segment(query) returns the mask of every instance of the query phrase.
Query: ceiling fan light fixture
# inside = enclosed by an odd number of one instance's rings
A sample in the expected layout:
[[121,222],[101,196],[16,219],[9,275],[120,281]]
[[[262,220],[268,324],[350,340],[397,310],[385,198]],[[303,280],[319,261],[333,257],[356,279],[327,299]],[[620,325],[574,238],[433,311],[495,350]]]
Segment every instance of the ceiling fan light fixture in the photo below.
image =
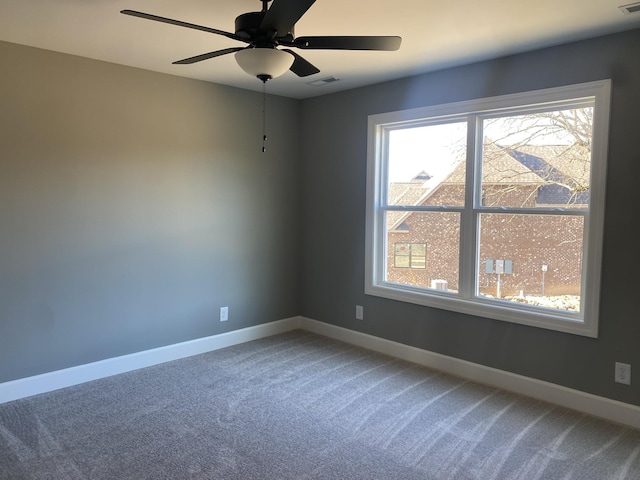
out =
[[280,76],[286,72],[292,65],[294,61],[294,56],[284,51],[273,48],[246,48],[235,53],[235,58],[239,66],[248,74],[259,78],[264,81]]

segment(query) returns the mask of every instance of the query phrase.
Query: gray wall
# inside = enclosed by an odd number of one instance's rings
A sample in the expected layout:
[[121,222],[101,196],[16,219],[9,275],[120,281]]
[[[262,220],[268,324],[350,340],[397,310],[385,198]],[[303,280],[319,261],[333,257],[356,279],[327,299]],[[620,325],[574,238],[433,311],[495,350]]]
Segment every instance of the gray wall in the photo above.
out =
[[[640,315],[638,311],[640,264],[637,236],[631,229],[640,215],[640,145],[640,30],[510,57],[302,101],[302,203],[301,246],[303,270],[301,277],[301,315],[433,351],[630,403],[640,405],[640,376],[631,387],[613,383],[614,361],[621,361],[640,367]],[[365,191],[367,132],[367,116],[372,114],[596,80],[605,78],[613,79],[610,146],[599,338],[593,339],[455,313],[364,295]],[[357,303],[365,307],[365,321],[354,320],[354,307]]]
[[[272,126],[268,153],[261,154],[261,94],[0,42],[0,60],[3,66],[0,82],[0,382],[15,379],[297,315],[298,243],[298,148],[296,130],[299,117],[299,101],[269,96],[268,113]],[[230,321],[221,325],[218,320],[220,306],[230,306]]]

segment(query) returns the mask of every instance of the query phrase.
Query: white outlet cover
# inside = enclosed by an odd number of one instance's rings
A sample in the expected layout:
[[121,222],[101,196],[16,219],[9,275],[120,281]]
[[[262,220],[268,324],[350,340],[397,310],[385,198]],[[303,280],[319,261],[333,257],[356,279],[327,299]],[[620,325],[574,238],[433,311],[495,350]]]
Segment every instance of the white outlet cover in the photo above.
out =
[[220,320],[221,322],[229,320],[228,319],[228,315],[229,307],[221,307],[220,310]]
[[615,364],[615,381],[622,384],[631,385],[631,365],[617,362]]

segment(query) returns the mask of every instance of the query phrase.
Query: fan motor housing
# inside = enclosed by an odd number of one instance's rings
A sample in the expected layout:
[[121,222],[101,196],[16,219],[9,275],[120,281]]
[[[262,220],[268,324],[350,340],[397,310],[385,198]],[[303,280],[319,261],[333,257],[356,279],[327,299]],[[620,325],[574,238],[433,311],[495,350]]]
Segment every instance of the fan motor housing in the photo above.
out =
[[[271,32],[265,32],[259,29],[266,12],[262,11],[263,12],[249,12],[238,16],[235,20],[235,34],[240,37],[249,41],[259,41],[272,40]],[[293,41],[294,36],[293,33],[294,29],[292,27],[291,30],[284,35],[278,34],[278,39],[282,39],[288,41]]]

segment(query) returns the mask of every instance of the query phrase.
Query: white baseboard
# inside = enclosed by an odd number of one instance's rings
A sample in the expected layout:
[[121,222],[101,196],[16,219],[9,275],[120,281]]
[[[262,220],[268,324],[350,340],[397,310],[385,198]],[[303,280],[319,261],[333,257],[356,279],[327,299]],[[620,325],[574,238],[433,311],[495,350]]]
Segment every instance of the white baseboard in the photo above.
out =
[[134,370],[255,340],[299,328],[388,355],[409,361],[474,381],[535,398],[640,429],[640,407],[587,393],[554,384],[436,353],[303,317],[294,317],[212,336],[109,359],[3,383],[0,383],[0,404],[6,402]]
[[300,328],[338,340],[402,359],[477,382],[531,397],[636,428],[640,428],[640,407],[576,390],[559,385],[504,371],[410,346],[396,342],[303,317],[300,321]]
[[67,387],[102,378],[190,356],[195,355],[262,338],[299,328],[300,322],[300,317],[285,319],[212,336],[153,349],[60,370],[7,382],[0,384],[0,404],[6,402]]

